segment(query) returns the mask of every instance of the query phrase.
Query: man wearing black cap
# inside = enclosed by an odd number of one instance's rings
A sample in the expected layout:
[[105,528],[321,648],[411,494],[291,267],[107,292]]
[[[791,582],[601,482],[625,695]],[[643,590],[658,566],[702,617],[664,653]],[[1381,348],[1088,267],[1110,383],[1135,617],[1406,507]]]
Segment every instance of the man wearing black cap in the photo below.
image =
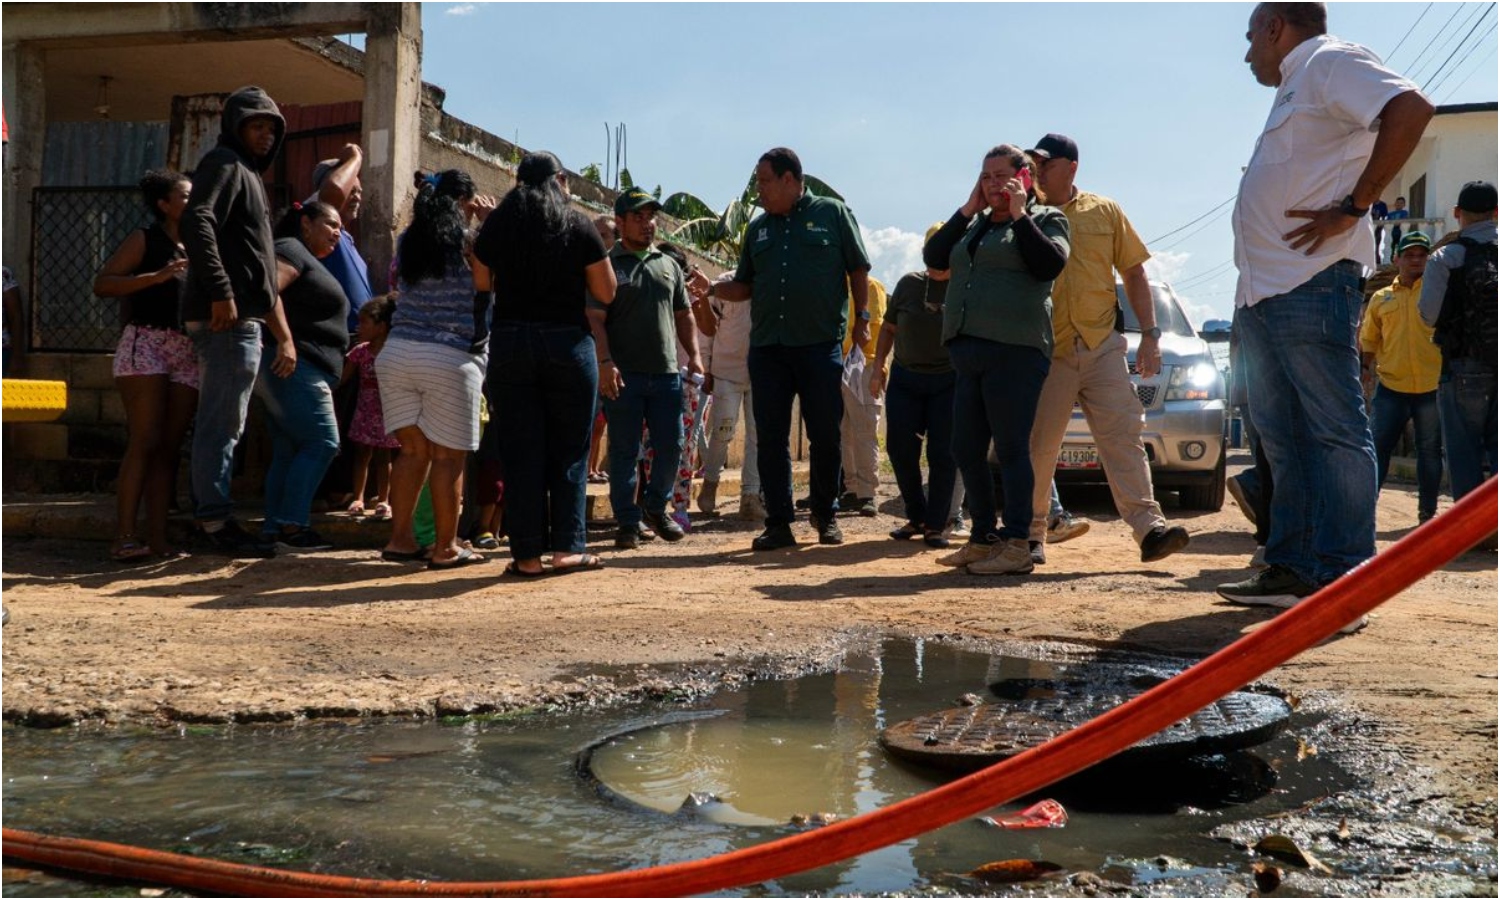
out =
[[[688,372],[702,374],[702,365],[683,271],[678,264],[654,247],[660,203],[650,194],[634,186],[621,193],[614,205],[619,238],[609,257],[618,283],[614,301],[607,306],[590,298],[587,312],[599,359],[599,383],[609,430],[610,499],[617,525],[616,548],[638,548],[643,523],[663,539],[674,542],[684,537],[684,531],[666,512],[683,444],[682,388],[673,341],[680,341],[689,358]],[[637,458],[643,424],[649,431],[654,460],[646,488],[637,506]]]
[[[1373,51],[1327,35],[1327,9],[1322,3],[1261,3],[1250,16],[1245,60],[1258,83],[1276,89],[1268,118],[1243,175],[1232,217],[1238,273],[1236,329],[1252,378],[1248,383],[1249,407],[1275,483],[1264,569],[1245,581],[1219,586],[1219,594],[1234,603],[1289,608],[1375,555],[1376,459],[1359,380],[1360,361],[1356,336],[1366,272],[1376,264],[1369,209],[1414,150],[1434,110],[1415,84],[1384,66]],[[1350,632],[1363,625],[1363,619],[1345,626]]]
[[844,538],[833,516],[841,463],[840,423],[843,415],[841,344],[845,334],[846,309],[854,310],[849,326],[853,342],[863,347],[869,339],[868,280],[869,263],[855,219],[843,202],[806,193],[800,159],[789,148],[779,147],[762,154],[754,175],[763,214],[748,224],[734,280],[701,287],[711,296],[732,302],[751,301],[752,324],[748,368],[753,392],[760,473],[767,511],[765,531],[752,542],[755,550],[772,550],[797,544],[790,527],[794,514],[791,478],[790,436],[793,399],[799,400],[810,443],[810,516],[821,544],[840,544]]
[[1496,269],[1497,225],[1497,191],[1492,183],[1477,181],[1462,186],[1454,213],[1461,227],[1458,238],[1430,255],[1425,269],[1419,306],[1423,320],[1436,328],[1434,339],[1442,349],[1442,367],[1438,387],[1438,404],[1453,496],[1457,499],[1482,484],[1486,473],[1496,473],[1497,305]]
[[1067,265],[1052,287],[1054,354],[1039,400],[1030,442],[1035,481],[1030,542],[1034,562],[1042,562],[1048,526],[1050,486],[1074,403],[1082,407],[1119,514],[1131,528],[1144,562],[1159,560],[1186,547],[1190,537],[1181,526],[1168,526],[1157,501],[1142,438],[1143,408],[1128,372],[1126,339],[1114,329],[1116,308],[1115,273],[1119,274],[1143,332],[1135,361],[1142,378],[1156,377],[1162,367],[1154,305],[1143,265],[1150,254],[1120,207],[1109,198],[1077,189],[1075,182],[1079,156],[1076,142],[1061,134],[1047,134],[1029,153],[1036,167],[1038,189],[1047,203],[1062,210],[1069,220],[1073,248]]

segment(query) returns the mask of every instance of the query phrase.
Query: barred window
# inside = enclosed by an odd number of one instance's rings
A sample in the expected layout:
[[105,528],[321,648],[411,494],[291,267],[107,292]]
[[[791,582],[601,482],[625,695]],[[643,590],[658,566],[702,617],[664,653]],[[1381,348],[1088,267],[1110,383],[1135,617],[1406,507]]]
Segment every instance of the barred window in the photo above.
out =
[[91,283],[100,268],[131,231],[152,221],[142,203],[140,189],[133,187],[40,187],[34,190],[31,302],[32,315],[31,344],[35,350],[67,352],[112,352],[121,326],[118,300],[95,297]]

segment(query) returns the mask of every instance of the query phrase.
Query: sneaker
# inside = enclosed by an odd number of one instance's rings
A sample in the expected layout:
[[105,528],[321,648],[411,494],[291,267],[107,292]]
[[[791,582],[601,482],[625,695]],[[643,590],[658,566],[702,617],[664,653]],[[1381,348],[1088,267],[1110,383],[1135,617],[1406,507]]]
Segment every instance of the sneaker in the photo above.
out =
[[704,481],[700,487],[697,499],[697,508],[703,515],[713,515],[717,513],[716,496],[719,482],[712,482]]
[[752,541],[752,549],[756,551],[766,551],[795,546],[797,541],[789,525],[767,526],[763,532]]
[[819,543],[826,545],[839,545],[843,543],[844,538],[838,523],[831,518],[826,522],[812,516],[811,523],[813,529],[817,532]]
[[810,509],[812,500],[811,496],[799,498],[794,503],[795,510],[805,511]]
[[1158,561],[1187,547],[1190,539],[1186,530],[1180,526],[1169,527],[1162,525],[1154,528],[1141,541],[1141,559],[1143,563]]
[[985,559],[968,564],[967,573],[975,575],[1024,574],[1032,572],[1035,564],[1032,557],[1029,542],[1023,539],[1008,539],[996,543],[991,554]]
[[856,498],[856,502],[850,508],[858,513],[861,517],[877,517],[879,512],[874,498]]
[[855,495],[853,491],[845,491],[839,495],[835,501],[835,511],[854,511],[858,509],[861,499]]
[[277,536],[274,545],[276,551],[290,553],[302,553],[328,551],[333,549],[334,545],[325,539],[312,529],[304,527],[290,533],[283,532]]
[[1087,520],[1075,518],[1071,513],[1065,511],[1049,522],[1046,534],[1046,543],[1061,543],[1083,535],[1090,529],[1091,523]]
[[615,537],[614,546],[618,549],[632,550],[639,548],[642,540],[641,528],[637,527],[622,527],[618,529]]
[[955,552],[939,558],[935,561],[940,565],[957,568],[963,567],[971,563],[981,561],[988,558],[994,545],[989,543],[981,543],[967,542]]
[[1228,478],[1225,485],[1227,490],[1251,525],[1258,525],[1255,510],[1255,506],[1249,493],[1244,487],[1240,479],[1242,474]]
[[955,515],[950,523],[946,533],[951,538],[964,539],[970,537],[971,533],[966,521],[962,515]]
[[654,512],[642,511],[642,524],[650,528],[659,537],[668,542],[675,542],[683,539],[687,534],[679,523],[672,518],[660,512]]
[[1031,560],[1034,565],[1041,565],[1046,563],[1045,548],[1045,543],[1040,541],[1028,541],[1029,554]]
[[766,517],[766,509],[759,495],[747,493],[740,496],[739,518],[751,521],[763,521]]
[[1263,545],[1258,545],[1250,560],[1249,567],[1256,568],[1266,568],[1268,565],[1265,559],[1266,547]]
[[1220,596],[1234,603],[1252,606],[1267,606],[1284,609],[1293,607],[1302,599],[1314,593],[1317,587],[1301,578],[1289,568],[1279,564],[1275,564],[1257,572],[1249,578],[1239,582],[1219,585],[1216,591]]
[[200,532],[212,551],[236,558],[271,558],[276,554],[275,544],[259,540],[248,533],[233,519],[227,521],[221,529],[212,533],[205,531]]

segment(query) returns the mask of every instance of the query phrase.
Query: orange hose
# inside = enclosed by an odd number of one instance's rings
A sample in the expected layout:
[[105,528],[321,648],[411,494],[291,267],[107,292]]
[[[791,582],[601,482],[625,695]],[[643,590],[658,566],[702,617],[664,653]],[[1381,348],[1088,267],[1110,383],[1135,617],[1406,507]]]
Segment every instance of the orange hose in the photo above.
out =
[[209,860],[109,843],[41,835],[3,828],[4,856],[58,868],[143,882],[250,896],[686,896],[767,881],[850,858],[964,819],[1037,790],[1115,754],[1253,680],[1329,636],[1496,531],[1498,482],[1493,478],[1445,513],[1420,527],[1375,558],[1253,632],[1164,683],[1041,746],[913,798],[820,829],[704,859],[646,869],[572,877],[501,882],[446,882],[392,881],[292,872]]

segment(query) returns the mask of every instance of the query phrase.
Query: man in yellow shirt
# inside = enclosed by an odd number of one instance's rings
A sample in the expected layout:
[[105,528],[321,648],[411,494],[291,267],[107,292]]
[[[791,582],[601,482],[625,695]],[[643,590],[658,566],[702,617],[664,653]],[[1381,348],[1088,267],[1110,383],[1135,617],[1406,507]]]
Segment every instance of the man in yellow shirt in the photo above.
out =
[[[871,518],[878,514],[875,498],[879,482],[879,451],[877,433],[883,405],[881,398],[871,396],[866,387],[869,378],[861,371],[858,391],[851,385],[845,384],[844,411],[841,423],[842,469],[845,491],[839,499],[839,509]],[[871,275],[868,289],[869,336],[861,348],[866,366],[872,363],[887,304],[887,293],[883,285]],[[853,347],[852,328],[844,337],[843,352],[847,359]],[[848,319],[851,323],[857,320],[851,295]]]
[[1443,466],[1441,432],[1436,392],[1441,368],[1441,350],[1433,341],[1434,329],[1423,322],[1418,309],[1423,274],[1432,243],[1425,234],[1414,231],[1404,235],[1397,245],[1397,280],[1375,293],[1368,303],[1359,335],[1364,380],[1378,377],[1372,404],[1371,428],[1376,452],[1379,484],[1384,485],[1393,449],[1405,430],[1408,421],[1413,423],[1417,455],[1418,523],[1424,522],[1435,516]]
[[1152,378],[1160,372],[1161,358],[1154,303],[1144,269],[1149,252],[1118,205],[1112,199],[1077,189],[1078,147],[1071,138],[1049,133],[1029,152],[1036,166],[1036,183],[1047,204],[1061,209],[1069,220],[1072,248],[1067,266],[1052,286],[1054,355],[1039,401],[1030,443],[1035,482],[1030,539],[1034,562],[1041,553],[1047,527],[1050,487],[1059,451],[1076,401],[1087,420],[1119,514],[1131,528],[1144,562],[1159,560],[1188,546],[1189,537],[1184,527],[1167,525],[1157,500],[1141,435],[1145,414],[1128,372],[1126,339],[1114,329],[1116,305],[1115,274],[1117,270],[1143,333],[1135,361],[1142,378]]

